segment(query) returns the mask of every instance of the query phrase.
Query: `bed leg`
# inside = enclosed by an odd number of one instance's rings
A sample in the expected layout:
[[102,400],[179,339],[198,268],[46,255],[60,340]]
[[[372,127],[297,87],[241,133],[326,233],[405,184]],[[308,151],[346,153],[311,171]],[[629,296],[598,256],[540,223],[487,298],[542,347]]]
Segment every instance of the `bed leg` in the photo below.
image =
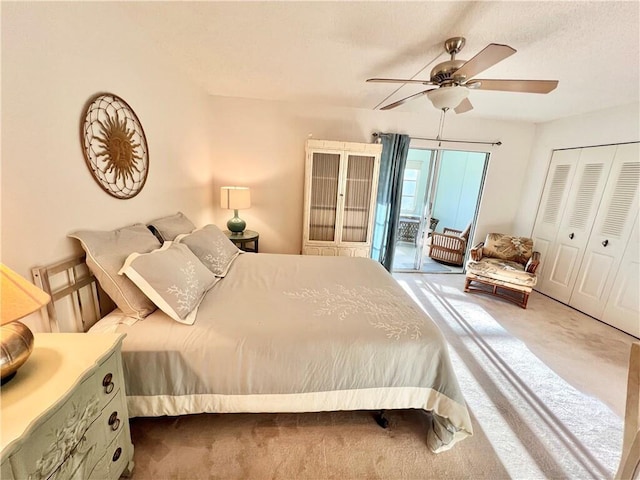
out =
[[373,414],[374,418],[376,422],[381,427],[385,429],[389,427],[389,422],[386,416],[385,415],[385,410],[380,410],[380,411]]

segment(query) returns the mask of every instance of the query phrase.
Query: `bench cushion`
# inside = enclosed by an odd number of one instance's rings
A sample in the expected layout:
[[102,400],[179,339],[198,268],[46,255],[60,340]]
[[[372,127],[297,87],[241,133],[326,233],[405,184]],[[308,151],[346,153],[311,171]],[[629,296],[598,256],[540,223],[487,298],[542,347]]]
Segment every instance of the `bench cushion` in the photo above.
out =
[[467,272],[479,277],[506,283],[512,285],[517,285],[530,288],[536,285],[537,279],[536,275],[528,273],[524,269],[523,265],[516,262],[494,258],[483,258],[479,261],[469,261],[467,265]]

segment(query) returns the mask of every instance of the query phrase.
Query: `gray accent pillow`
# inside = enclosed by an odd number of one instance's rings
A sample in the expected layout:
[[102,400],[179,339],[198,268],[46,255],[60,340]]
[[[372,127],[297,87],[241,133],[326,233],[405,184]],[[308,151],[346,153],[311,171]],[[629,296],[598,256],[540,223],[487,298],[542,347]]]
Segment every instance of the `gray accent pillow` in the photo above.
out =
[[181,212],[177,212],[176,214],[159,218],[148,223],[147,225],[156,237],[162,242],[174,240],[176,236],[192,232],[197,227]]
[[227,273],[233,261],[241,252],[216,225],[208,225],[191,233],[176,237],[175,242],[185,244],[210,271],[218,277],[224,277]]
[[206,293],[219,279],[208,270],[189,249],[187,246],[173,242],[165,242],[161,248],[149,253],[133,253],[128,257],[119,273],[125,275],[139,287],[159,308],[173,319],[181,323],[192,325],[195,321],[198,308]]
[[79,240],[86,254],[86,264],[103,289],[120,309],[128,316],[138,319],[143,319],[157,308],[138,287],[126,277],[120,276],[118,272],[129,255],[134,252],[146,253],[158,248],[161,244],[151,232],[142,224],[136,224],[112,231],[95,231],[83,230],[70,233],[69,237]]

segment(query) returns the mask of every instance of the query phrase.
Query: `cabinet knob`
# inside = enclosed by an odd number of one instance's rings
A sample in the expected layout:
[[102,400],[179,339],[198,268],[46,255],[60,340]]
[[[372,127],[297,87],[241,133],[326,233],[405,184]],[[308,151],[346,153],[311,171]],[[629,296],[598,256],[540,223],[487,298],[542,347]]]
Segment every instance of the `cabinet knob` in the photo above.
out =
[[575,235],[573,234],[575,233],[570,233],[569,236],[570,239],[573,239]]
[[118,447],[115,451],[112,458],[112,461],[115,462],[120,458],[122,452],[122,448],[120,447]]
[[609,243],[608,239],[605,239],[602,243],[603,247],[607,247],[608,243]]
[[105,390],[105,394],[109,394],[113,391],[114,387],[114,383],[112,381],[113,377],[111,373],[107,373],[103,379],[102,384]]
[[120,419],[118,417],[118,412],[114,411],[110,416],[108,421],[108,425],[111,427],[112,431],[116,431],[119,427],[120,423]]

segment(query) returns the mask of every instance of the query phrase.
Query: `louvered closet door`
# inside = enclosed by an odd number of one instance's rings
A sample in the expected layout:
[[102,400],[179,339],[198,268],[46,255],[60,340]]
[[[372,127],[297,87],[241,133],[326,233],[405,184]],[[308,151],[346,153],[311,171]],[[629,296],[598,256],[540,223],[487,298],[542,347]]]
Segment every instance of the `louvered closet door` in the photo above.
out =
[[375,168],[375,156],[347,154],[347,164],[345,170],[346,176],[345,180],[344,203],[341,222],[342,226],[341,241],[346,242],[367,243],[370,238],[370,216],[372,208],[373,178]]
[[640,227],[638,214],[635,223],[619,268],[612,286],[602,317],[603,321],[640,339]]
[[315,241],[332,242],[336,240],[336,228],[338,201],[338,190],[340,178],[340,172],[341,154],[337,153],[314,152],[310,160],[312,162],[309,193],[308,204],[308,240]]
[[606,185],[616,148],[614,145],[605,147],[585,148],[579,150],[579,157],[570,186],[566,203],[558,229],[556,238],[548,253],[543,274],[543,286],[539,290],[562,302],[568,303],[572,293],[581,263],[591,232],[594,220],[598,211],[600,200]]
[[569,193],[570,188],[578,161],[580,153],[580,149],[555,151],[554,152],[541,200],[532,237],[534,241],[535,250],[541,253],[541,262],[538,272],[538,281],[537,290],[545,292],[545,277],[546,265],[550,263],[551,253],[558,231]]
[[601,317],[633,227],[633,223],[638,211],[638,189],[640,182],[640,153],[638,144],[628,144],[617,146],[612,170],[586,249],[569,303],[573,307],[597,318]]

